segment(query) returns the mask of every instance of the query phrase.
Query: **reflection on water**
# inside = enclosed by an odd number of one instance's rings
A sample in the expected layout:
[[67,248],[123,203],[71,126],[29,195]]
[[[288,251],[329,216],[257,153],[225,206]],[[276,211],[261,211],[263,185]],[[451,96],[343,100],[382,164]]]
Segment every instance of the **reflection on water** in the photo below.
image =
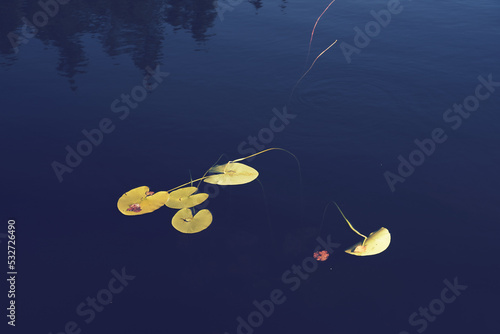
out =
[[[123,0],[48,0],[44,1],[30,0],[1,1],[0,8],[0,53],[4,59],[2,65],[13,65],[17,59],[17,54],[33,39],[37,39],[45,45],[54,47],[58,50],[59,58],[57,69],[60,74],[68,78],[73,87],[75,74],[84,73],[88,60],[84,50],[82,39],[85,33],[98,37],[105,53],[112,57],[124,54],[130,55],[135,65],[142,70],[148,66],[159,63],[162,58],[162,44],[169,25],[173,27],[173,31],[186,30],[199,45],[214,35],[208,31],[216,22],[221,3],[217,1],[197,0],[153,0],[145,1]],[[248,0],[257,10],[263,6],[262,0]],[[244,1],[231,1],[233,8]],[[280,6],[285,9],[286,0]]]

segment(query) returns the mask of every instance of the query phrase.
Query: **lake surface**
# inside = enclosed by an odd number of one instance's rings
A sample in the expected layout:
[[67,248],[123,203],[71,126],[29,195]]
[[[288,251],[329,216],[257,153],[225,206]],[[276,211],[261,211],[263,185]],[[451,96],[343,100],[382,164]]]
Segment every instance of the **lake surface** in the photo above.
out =
[[[8,220],[15,221],[16,254],[15,297],[6,296],[11,286],[2,278],[2,332],[73,333],[392,333],[492,333],[499,332],[496,239],[499,233],[500,97],[500,3],[494,0],[430,1],[334,1],[318,22],[310,47],[311,29],[330,1],[281,0],[221,1],[104,1],[4,1],[0,6],[0,51],[2,132],[2,218],[0,241],[7,262]],[[299,159],[301,169],[290,154],[275,149],[244,162],[259,171],[259,182],[221,188],[202,183],[199,190],[210,194],[208,206],[214,217],[211,227],[197,234],[181,234],[171,226],[174,209],[164,208],[146,215],[126,217],[115,206],[122,193],[146,184],[153,191],[168,190],[201,176],[220,158],[223,163],[272,147],[287,149]],[[378,256],[354,257],[342,251],[360,240],[345,222],[331,201],[336,201],[355,228],[365,235],[385,226],[392,234],[391,246]],[[337,245],[327,262],[313,262],[311,257],[318,244],[317,237]],[[15,300],[15,327],[7,324],[6,309]],[[299,81],[318,55],[337,40]],[[1,277],[11,277],[5,261]]]

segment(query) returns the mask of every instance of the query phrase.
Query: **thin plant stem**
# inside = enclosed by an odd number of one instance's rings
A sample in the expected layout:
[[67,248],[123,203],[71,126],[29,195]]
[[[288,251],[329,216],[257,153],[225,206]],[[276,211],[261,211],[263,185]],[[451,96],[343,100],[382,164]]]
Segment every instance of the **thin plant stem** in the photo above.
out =
[[312,30],[312,31],[309,44],[308,51],[306,59],[306,65],[309,58],[313,37],[315,30],[316,27],[319,21],[323,15],[333,3],[336,0],[334,0],[329,3],[329,4],[324,10],[321,14],[317,19]]
[[194,182],[196,182],[207,178],[209,176],[205,177],[206,176],[199,178],[186,183],[171,189],[167,191],[169,193],[177,189],[182,187],[193,183]]
[[221,154],[221,155],[217,160],[212,166],[212,167],[207,170],[204,174],[200,180],[200,182],[198,184],[197,189],[198,189],[200,185],[202,180],[204,179],[206,175],[210,170],[211,169],[217,164],[224,154]]
[[356,230],[351,224],[345,216],[343,212],[342,212],[340,208],[337,204],[336,202],[333,202],[336,206],[342,215],[343,217],[346,221],[351,229],[356,233],[364,238],[363,245],[367,238],[367,237]]
[[335,204],[335,205],[338,209],[345,220],[348,224],[351,229],[356,233],[364,238],[363,245],[363,247],[365,242],[367,238],[367,237],[356,230],[348,220],[335,201],[330,201],[325,207],[323,214],[322,220],[319,231],[320,233],[323,226],[324,221],[326,212],[328,207],[331,203]]
[[337,40],[335,40],[332,44],[318,55],[313,62],[310,67],[302,76],[297,82],[292,89],[292,91],[290,95],[290,99],[292,97],[294,92],[296,88],[303,78],[307,75],[314,65],[315,63],[318,59],[321,56],[335,44],[336,44]]

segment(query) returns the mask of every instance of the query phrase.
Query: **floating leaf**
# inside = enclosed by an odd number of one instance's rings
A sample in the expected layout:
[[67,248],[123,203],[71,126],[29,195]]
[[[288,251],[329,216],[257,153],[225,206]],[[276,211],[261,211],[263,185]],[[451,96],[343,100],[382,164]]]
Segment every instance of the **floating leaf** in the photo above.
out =
[[333,202],[337,207],[343,217],[349,226],[355,233],[364,238],[364,240],[355,244],[351,247],[344,251],[347,253],[358,256],[365,256],[378,254],[384,251],[389,246],[391,238],[389,231],[383,227],[376,231],[372,233],[367,237],[356,230],[345,216],[340,208],[337,203]]
[[165,191],[161,191],[156,193],[149,191],[149,188],[146,186],[142,186],[133,189],[122,195],[118,201],[117,206],[119,210],[122,214],[132,216],[139,215],[152,212],[164,205],[167,201],[169,197],[169,193]]
[[210,169],[208,173],[215,173],[207,177],[204,181],[211,184],[224,185],[236,185],[245,184],[250,182],[257,178],[259,174],[256,170],[248,166],[241,163],[234,163],[228,162],[227,164],[215,166]]
[[188,208],[183,208],[176,213],[172,219],[172,224],[174,228],[180,232],[185,233],[197,233],[207,228],[211,223],[213,218],[211,212],[206,209],[200,210],[193,218],[192,209]]
[[349,248],[345,250],[346,253],[358,256],[364,256],[375,255],[380,253],[387,249],[389,245],[391,240],[391,236],[387,228],[382,227],[378,230],[370,234],[364,242],[364,244],[362,240]]
[[204,202],[209,196],[209,195],[205,193],[201,193],[193,195],[192,194],[197,191],[197,187],[186,187],[174,191],[170,193],[170,196],[165,204],[167,207],[175,209],[190,208],[200,204]]

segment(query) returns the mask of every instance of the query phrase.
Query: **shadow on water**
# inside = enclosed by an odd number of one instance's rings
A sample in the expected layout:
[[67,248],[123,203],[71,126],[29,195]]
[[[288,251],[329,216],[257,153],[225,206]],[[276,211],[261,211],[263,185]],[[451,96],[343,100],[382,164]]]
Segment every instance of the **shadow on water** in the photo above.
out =
[[[122,55],[130,56],[135,66],[144,71],[146,67],[161,63],[164,40],[170,29],[174,33],[181,30],[189,33],[199,47],[216,34],[208,32],[218,20],[218,13],[224,8],[216,1],[194,0],[156,0],[140,2],[129,0],[112,0],[100,1],[66,0],[58,2],[51,0],[45,1],[45,7],[35,0],[18,0],[9,2],[1,2],[0,7],[0,53],[4,59],[0,64],[7,66],[15,65],[18,53],[33,39],[39,40],[47,47],[53,47],[57,50],[59,57],[57,72],[68,79],[72,89],[76,90],[75,78],[77,74],[85,73],[89,60],[84,47],[84,36],[89,35],[97,38],[104,52],[111,57]],[[249,0],[257,12],[263,5],[262,0]],[[286,0],[282,1],[281,9],[286,8]],[[227,11],[232,11],[235,7],[228,7]]]

